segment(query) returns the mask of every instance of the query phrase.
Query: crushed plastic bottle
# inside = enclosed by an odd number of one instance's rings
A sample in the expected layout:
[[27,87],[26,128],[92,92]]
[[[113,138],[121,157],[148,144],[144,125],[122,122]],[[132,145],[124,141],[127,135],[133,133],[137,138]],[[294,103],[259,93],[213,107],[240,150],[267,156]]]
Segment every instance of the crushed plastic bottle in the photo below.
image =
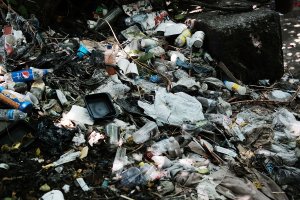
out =
[[171,158],[181,157],[182,153],[181,152],[180,146],[178,142],[174,137],[169,137],[171,138],[164,139],[158,142],[154,143],[151,147],[151,151],[154,156],[158,156],[163,154],[168,153]]
[[15,121],[25,119],[27,116],[27,114],[21,111],[14,109],[0,109],[0,121]]
[[143,143],[147,141],[152,137],[156,135],[158,132],[158,128],[156,123],[151,121],[148,121],[143,127],[137,131],[133,133],[133,139],[135,143],[139,144]]
[[160,178],[161,175],[159,171],[157,171],[156,167],[153,165],[146,163],[142,162],[139,164],[141,172],[143,173],[146,181],[153,181]]
[[122,186],[123,186],[127,188],[132,188],[138,185],[141,185],[146,183],[146,180],[140,169],[136,167],[132,167],[128,169],[121,173],[122,178],[120,182]]

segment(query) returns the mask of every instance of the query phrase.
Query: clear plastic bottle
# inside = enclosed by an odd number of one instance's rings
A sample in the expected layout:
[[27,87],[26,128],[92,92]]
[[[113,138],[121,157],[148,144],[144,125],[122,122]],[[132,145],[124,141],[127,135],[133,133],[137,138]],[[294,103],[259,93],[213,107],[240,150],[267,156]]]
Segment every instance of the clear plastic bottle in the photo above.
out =
[[24,119],[27,117],[27,114],[21,111],[14,109],[0,109],[0,121],[14,121]]
[[151,165],[147,163],[142,162],[140,163],[139,164],[141,172],[145,175],[144,176],[146,181],[153,181],[159,178],[160,177],[160,173],[159,173],[154,165]]
[[31,111],[33,107],[32,103],[26,100],[24,95],[18,93],[10,90],[6,90],[5,88],[0,86],[0,101],[10,106],[15,109],[17,109],[23,112],[27,112],[25,113],[31,112]]
[[125,19],[125,23],[127,26],[131,26],[135,24],[136,23],[141,23],[147,20],[147,14],[137,14],[135,15],[134,15]]
[[133,134],[133,139],[135,143],[139,144],[143,143],[147,141],[158,132],[158,128],[156,123],[151,121],[149,121],[140,129],[134,133]]
[[153,155],[158,156],[163,154],[167,152],[168,151],[169,143],[169,139],[164,139],[160,141],[155,143],[151,146],[151,151]]
[[39,69],[31,67],[32,68],[18,71],[11,72],[6,74],[2,77],[4,79],[0,81],[5,81],[6,83],[13,82],[24,82],[41,79],[43,76],[49,73],[53,72],[53,70],[51,69]]
[[109,140],[110,148],[113,149],[117,148],[119,144],[119,137],[120,131],[120,127],[118,126],[114,123],[108,123],[110,124],[106,125],[105,129],[106,131],[107,136],[108,134]]
[[25,93],[23,92],[27,91],[27,83],[22,82],[14,83],[16,82],[12,82],[10,83],[1,83],[1,87],[2,86],[6,89],[21,93]]
[[245,95],[247,90],[246,87],[244,87],[233,82],[228,81],[224,81],[225,86],[226,86],[229,90],[234,91],[240,94],[241,95]]
[[181,151],[180,146],[178,142],[174,137],[170,137],[169,140],[168,153],[171,158],[181,157]]
[[122,178],[120,182],[122,186],[126,187],[127,188],[132,188],[138,185],[145,184],[146,182],[145,178],[139,168],[135,167],[132,167],[128,169],[121,173]]
[[107,22],[111,23],[118,19],[118,16],[122,14],[123,12],[123,10],[118,6],[111,10],[105,15],[103,19],[99,19],[95,28],[95,30],[99,30],[105,28],[107,26]]
[[112,45],[107,45],[107,48],[105,52],[104,53],[104,62],[106,66],[106,70],[108,74],[109,75],[111,76],[116,74],[116,70],[115,70],[114,66],[116,66],[116,56],[117,52],[115,48],[114,49]]
[[110,45],[107,45],[107,48],[104,54],[104,59],[105,65],[116,65],[116,54],[115,50],[112,45],[108,44]]
[[127,160],[126,152],[126,148],[121,147],[120,146],[117,150],[113,164],[112,171],[112,173],[117,174],[121,172],[122,172],[123,169],[126,164]]

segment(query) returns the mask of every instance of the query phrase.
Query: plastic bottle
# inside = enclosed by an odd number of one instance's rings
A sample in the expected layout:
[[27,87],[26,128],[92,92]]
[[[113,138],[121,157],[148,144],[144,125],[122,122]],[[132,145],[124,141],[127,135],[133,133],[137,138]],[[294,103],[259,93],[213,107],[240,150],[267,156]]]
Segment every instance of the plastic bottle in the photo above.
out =
[[196,97],[199,102],[201,103],[204,108],[206,108],[206,112],[208,113],[216,109],[217,105],[217,101],[210,99],[198,96],[199,97]]
[[141,172],[145,175],[144,176],[146,181],[153,181],[159,178],[160,177],[160,173],[159,173],[154,165],[151,165],[147,163],[142,162],[140,163],[139,164]]
[[190,29],[185,29],[175,40],[175,45],[179,47],[183,47],[186,43],[187,39],[186,38],[191,36],[191,32]]
[[178,142],[174,137],[170,137],[169,140],[168,153],[171,158],[181,157],[181,153],[180,146]]
[[4,42],[5,38],[4,34],[1,38],[0,36],[0,62],[2,66],[3,64],[3,67],[5,62],[6,64],[6,55]]
[[109,76],[110,74],[110,76],[116,74],[116,71],[114,67],[116,64],[116,52],[114,48],[113,49],[112,45],[107,45],[107,48],[105,52],[104,53],[104,62],[106,66],[106,70]]
[[127,26],[131,26],[135,24],[136,23],[141,23],[147,20],[147,14],[136,14],[138,15],[134,15],[125,19],[125,23]]
[[247,90],[246,87],[244,87],[233,82],[227,81],[225,79],[224,83],[227,88],[232,91],[234,91],[241,95],[245,95]]
[[126,164],[127,160],[126,153],[126,148],[121,147],[120,146],[117,150],[114,160],[112,169],[112,173],[118,173],[122,172],[123,169]]
[[99,19],[95,28],[95,30],[97,30],[105,28],[107,26],[107,22],[111,23],[117,19],[118,19],[118,16],[122,14],[123,10],[119,7],[117,7],[112,10],[111,10],[105,15],[103,19]]
[[118,147],[119,143],[119,137],[120,131],[120,127],[118,126],[114,123],[110,123],[105,127],[106,133],[109,137],[109,141],[110,147],[111,148],[113,149]]
[[167,152],[168,151],[169,143],[169,139],[164,139],[160,141],[155,143],[151,146],[151,152],[154,156],[158,156],[163,154]]
[[58,99],[61,104],[61,105],[65,106],[69,105],[69,103],[64,93],[60,90],[56,90],[56,92]]
[[31,102],[27,101],[24,99],[25,95],[20,94],[10,90],[6,90],[5,88],[0,86],[0,101],[10,106],[15,109],[17,109],[21,111],[27,113],[32,111],[33,106]]
[[41,79],[43,76],[54,71],[51,69],[39,69],[31,67],[32,68],[28,69],[12,72],[5,74],[2,81],[5,81],[6,83],[13,82],[24,82]]
[[107,48],[104,54],[104,59],[105,65],[116,65],[116,54],[115,50],[111,44],[107,45]]
[[135,167],[132,167],[121,173],[122,178],[120,182],[122,186],[126,187],[127,188],[132,188],[138,185],[145,184],[146,182],[145,178],[139,168]]
[[149,121],[140,129],[134,133],[133,134],[133,139],[135,143],[140,144],[146,142],[148,140],[158,132],[158,128],[156,123],[151,121]]
[[202,31],[196,31],[192,36],[191,38],[187,38],[187,43],[188,47],[192,48],[190,47],[194,46],[198,48],[201,48],[203,44],[205,33]]
[[45,90],[45,84],[43,80],[36,80],[31,86],[30,92],[39,100],[42,100],[42,97]]
[[21,93],[25,92],[26,90],[27,92],[27,84],[23,82],[17,82],[19,83],[12,82],[10,83],[2,83],[1,86],[2,86],[6,89]]
[[26,118],[27,114],[21,111],[14,109],[0,109],[0,121],[14,121],[24,119]]

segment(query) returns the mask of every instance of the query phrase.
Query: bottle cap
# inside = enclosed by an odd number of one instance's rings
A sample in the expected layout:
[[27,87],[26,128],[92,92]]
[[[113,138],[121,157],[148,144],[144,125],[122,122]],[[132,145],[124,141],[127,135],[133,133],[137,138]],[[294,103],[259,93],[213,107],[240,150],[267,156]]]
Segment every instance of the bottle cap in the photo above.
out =
[[33,106],[31,102],[29,102],[25,101],[25,102],[20,103],[20,105],[18,109],[23,112],[28,113],[32,111]]
[[142,167],[146,164],[144,162],[140,162],[139,165],[141,167]]
[[112,45],[110,44],[108,44],[107,47],[107,49],[112,49]]

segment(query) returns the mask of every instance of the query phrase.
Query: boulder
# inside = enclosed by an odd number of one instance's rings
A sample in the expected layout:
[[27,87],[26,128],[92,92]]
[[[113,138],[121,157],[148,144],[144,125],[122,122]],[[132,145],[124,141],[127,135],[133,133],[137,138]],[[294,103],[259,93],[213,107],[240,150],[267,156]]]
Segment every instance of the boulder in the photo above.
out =
[[284,72],[283,62],[282,43],[280,20],[279,14],[273,11],[266,9],[260,9],[255,11],[240,13],[228,13],[225,15],[221,15],[217,12],[210,12],[199,14],[197,15],[194,28],[205,32],[206,36],[204,43],[204,48],[214,57],[218,60],[223,61],[236,78],[241,80],[245,83],[254,83],[262,79],[269,79],[273,81],[281,78]]

